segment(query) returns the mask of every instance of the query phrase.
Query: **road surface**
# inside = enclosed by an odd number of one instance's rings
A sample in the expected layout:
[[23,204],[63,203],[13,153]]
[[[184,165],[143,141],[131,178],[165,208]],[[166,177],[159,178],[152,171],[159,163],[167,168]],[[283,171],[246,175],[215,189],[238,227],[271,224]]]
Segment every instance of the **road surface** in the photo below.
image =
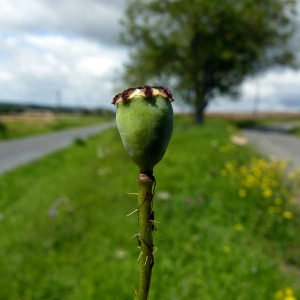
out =
[[76,138],[86,139],[88,136],[94,135],[111,127],[115,126],[115,121],[108,123],[86,127],[75,128],[47,134],[5,141],[0,141],[0,174],[4,173],[17,167],[33,161],[55,151],[66,147],[73,143]]
[[264,127],[254,128],[242,130],[243,135],[248,138],[251,144],[259,151],[263,154],[268,155],[272,154],[277,156],[290,162],[290,167],[295,168],[300,167],[300,138],[287,134],[285,126],[275,127]]

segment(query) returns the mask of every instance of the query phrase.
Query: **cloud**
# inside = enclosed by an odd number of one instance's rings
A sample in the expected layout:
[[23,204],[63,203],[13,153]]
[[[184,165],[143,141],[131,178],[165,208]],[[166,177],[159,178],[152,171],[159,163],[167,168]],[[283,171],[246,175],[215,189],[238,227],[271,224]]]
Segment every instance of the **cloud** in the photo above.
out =
[[209,111],[251,111],[256,108],[260,111],[300,111],[300,94],[299,90],[300,76],[300,72],[293,70],[280,68],[282,69],[273,69],[260,76],[246,80],[241,87],[241,97],[236,101],[231,101],[227,98],[219,98],[212,102],[209,108]]
[[87,106],[105,106],[111,103],[112,77],[117,68],[120,68],[125,56],[125,52],[118,48],[109,48],[94,41],[85,39],[80,37],[70,38],[60,35],[53,35],[15,34],[3,38],[2,44],[6,54],[6,60],[2,59],[0,75],[0,94],[2,99],[10,99],[31,101],[36,102],[40,101],[49,104],[53,104],[57,90],[62,90],[62,99],[65,103],[70,105],[79,104]]
[[124,5],[124,1],[112,0],[108,1],[84,0],[46,0],[42,1],[32,0],[21,1],[23,0],[12,1],[4,0],[1,4],[0,12],[1,14],[0,25],[3,31],[14,33],[35,32],[56,32],[56,33],[83,37],[87,39],[93,38],[103,43],[116,45],[118,41],[119,20],[122,16]]
[[46,0],[42,1],[30,0],[25,1],[21,0],[14,1],[2,0],[0,8],[0,99],[5,100],[51,104],[55,104],[55,95],[58,90],[62,92],[62,103],[66,105],[82,105],[92,107],[109,106],[112,97],[114,73],[121,68],[126,56],[126,52],[118,43],[119,20],[123,11],[124,1],[118,0],[103,1],[89,0]]

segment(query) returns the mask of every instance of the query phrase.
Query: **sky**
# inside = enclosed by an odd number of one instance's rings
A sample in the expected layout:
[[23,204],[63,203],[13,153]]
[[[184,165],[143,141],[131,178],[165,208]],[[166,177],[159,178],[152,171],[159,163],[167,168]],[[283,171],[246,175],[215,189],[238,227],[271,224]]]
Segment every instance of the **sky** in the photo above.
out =
[[[0,102],[29,103],[51,105],[61,105],[94,108],[112,108],[111,101],[114,95],[120,91],[115,88],[120,85],[116,80],[116,75],[122,72],[123,63],[128,59],[129,49],[119,43],[120,21],[124,13],[126,1],[121,0],[0,0]],[[241,87],[241,95],[239,101],[232,102],[227,99],[215,99],[208,108],[209,111],[252,111],[254,107],[260,111],[300,111],[300,70],[282,69],[276,69],[246,81]],[[184,107],[176,106],[177,111]]]

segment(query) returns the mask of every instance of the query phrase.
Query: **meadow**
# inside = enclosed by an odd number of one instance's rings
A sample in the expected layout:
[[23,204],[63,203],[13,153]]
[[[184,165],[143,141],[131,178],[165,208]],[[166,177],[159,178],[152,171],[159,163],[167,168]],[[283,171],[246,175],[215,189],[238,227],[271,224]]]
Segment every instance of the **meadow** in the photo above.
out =
[[[179,300],[190,299],[213,300],[293,300],[300,299],[300,213],[297,192],[299,188],[299,171],[289,171],[285,162],[275,159],[262,157],[239,137],[238,129],[225,120],[207,120],[205,126],[195,127],[189,118],[176,118],[173,136],[165,157],[155,169],[156,191],[154,198],[155,224],[154,240],[156,248],[150,299]],[[136,209],[136,195],[138,170],[125,153],[117,130],[113,128],[82,143],[77,143],[65,150],[54,153],[34,163],[0,176],[0,299],[73,299],[132,299],[137,285],[138,267],[137,214],[127,215]]]

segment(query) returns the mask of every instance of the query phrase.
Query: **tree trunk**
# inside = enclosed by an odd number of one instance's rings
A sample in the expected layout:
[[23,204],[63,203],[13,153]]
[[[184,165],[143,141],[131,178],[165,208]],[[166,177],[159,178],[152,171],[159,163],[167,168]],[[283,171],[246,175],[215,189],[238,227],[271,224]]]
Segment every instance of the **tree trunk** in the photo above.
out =
[[196,125],[200,125],[204,123],[204,112],[206,107],[208,103],[205,101],[197,101],[195,109],[195,123]]

